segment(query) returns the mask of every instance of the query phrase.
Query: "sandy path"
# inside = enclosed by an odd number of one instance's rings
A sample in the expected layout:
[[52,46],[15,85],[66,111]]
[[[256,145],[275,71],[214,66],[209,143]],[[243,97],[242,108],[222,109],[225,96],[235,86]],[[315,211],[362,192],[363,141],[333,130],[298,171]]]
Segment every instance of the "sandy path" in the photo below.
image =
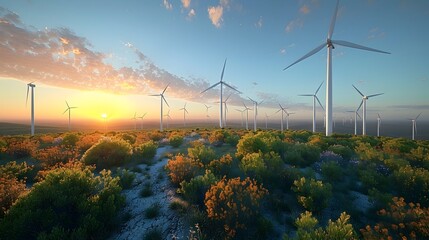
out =
[[[160,161],[158,161],[163,154],[172,148],[169,146],[158,148],[154,159],[157,162],[148,169],[146,164],[142,164],[138,166],[143,170],[142,173],[136,173],[136,177],[132,188],[122,192],[126,197],[126,206],[123,211],[131,214],[130,219],[121,226],[120,232],[115,234],[111,239],[143,239],[147,231],[154,228],[161,230],[163,235],[162,239],[185,239],[187,232],[184,228],[183,221],[177,213],[169,208],[170,203],[175,199],[175,189],[170,185],[167,174],[163,169],[169,159],[164,158]],[[151,219],[145,218],[145,210],[155,203],[160,203],[160,209],[158,217]],[[140,192],[148,182],[152,187],[153,195],[144,198],[140,196]]]

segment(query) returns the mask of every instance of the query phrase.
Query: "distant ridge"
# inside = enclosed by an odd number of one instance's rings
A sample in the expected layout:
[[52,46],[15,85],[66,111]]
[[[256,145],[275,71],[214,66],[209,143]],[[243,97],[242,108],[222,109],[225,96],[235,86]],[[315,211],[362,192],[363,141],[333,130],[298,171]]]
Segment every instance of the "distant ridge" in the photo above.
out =
[[[13,135],[30,134],[30,125],[24,124],[14,123],[0,122],[0,135]],[[45,126],[41,126],[37,125],[35,126],[36,132],[34,133],[39,134],[54,133],[67,131],[67,128],[61,127]]]

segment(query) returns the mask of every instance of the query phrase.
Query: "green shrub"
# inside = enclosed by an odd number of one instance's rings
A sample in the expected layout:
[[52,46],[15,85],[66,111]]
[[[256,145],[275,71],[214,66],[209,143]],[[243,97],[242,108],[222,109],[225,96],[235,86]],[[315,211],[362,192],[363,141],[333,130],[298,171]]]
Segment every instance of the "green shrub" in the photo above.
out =
[[152,187],[150,183],[146,183],[140,191],[140,193],[139,193],[141,197],[145,198],[153,195]]
[[313,179],[307,180],[304,176],[299,180],[295,180],[294,185],[292,189],[297,195],[298,202],[306,209],[313,212],[319,212],[328,206],[329,201],[332,195],[332,186],[328,183],[325,184],[321,181],[317,181]]
[[158,149],[158,144],[151,140],[149,141],[148,141],[135,148],[133,153],[135,158],[137,158],[138,161],[146,160],[148,161],[143,161],[149,163],[154,157],[156,155],[157,147]]
[[241,160],[240,167],[247,176],[252,177],[261,182],[267,183],[274,178],[280,178],[282,166],[283,166],[283,162],[277,153],[272,152],[264,154],[261,152],[257,153],[250,153],[245,155]]
[[20,196],[25,193],[26,188],[26,184],[24,180],[19,180],[16,176],[10,175],[4,175],[0,174],[0,219],[3,218],[3,217],[6,212],[18,198]]
[[330,145],[327,150],[334,152],[335,154],[339,154],[340,155],[345,159],[350,159],[353,155],[354,154],[353,150],[346,146],[340,145]]
[[82,158],[83,162],[88,165],[95,164],[99,168],[109,168],[115,166],[120,166],[129,161],[131,157],[132,151],[131,145],[122,140],[118,140],[114,139],[105,138],[100,140],[97,144],[95,144],[90,148],[86,151]]
[[131,172],[131,171],[124,169],[117,168],[117,174],[120,178],[120,184],[123,189],[127,189],[131,188],[133,182],[136,176],[136,174]]
[[226,176],[230,176],[231,170],[234,170],[232,169],[236,168],[234,159],[232,158],[230,154],[226,154],[219,159],[212,160],[209,164],[207,168],[217,176],[221,176],[219,177]]
[[21,180],[25,180],[30,172],[31,172],[34,167],[35,166],[28,166],[26,162],[22,162],[21,164],[17,164],[16,161],[11,161],[13,162],[9,162],[4,165],[0,165],[0,177],[10,175],[8,176],[13,176]]
[[341,167],[336,163],[335,162],[329,161],[330,162],[326,162],[322,163],[321,167],[321,171],[324,179],[328,182],[333,183],[337,181],[341,180],[341,179],[343,175],[343,171]]
[[297,166],[304,167],[310,166],[312,164],[318,160],[319,160],[320,154],[320,150],[319,148],[309,144],[297,143],[298,144],[291,145],[287,150],[285,159],[286,163],[289,163]]
[[143,237],[143,240],[161,240],[163,239],[162,232],[160,228],[152,228],[145,232],[145,233]]
[[158,217],[160,212],[161,205],[157,202],[153,204],[144,211],[145,218],[150,219],[152,219]]
[[131,134],[129,134],[125,133],[121,135],[121,139],[127,142],[132,145],[133,144],[136,142],[136,136],[135,136]]
[[202,145],[191,148],[188,148],[188,156],[192,158],[200,161],[205,165],[209,164],[210,162],[216,158],[215,152],[211,147],[207,147],[203,145]]
[[201,175],[193,178],[188,182],[184,181],[180,183],[180,188],[177,192],[183,194],[184,199],[191,203],[196,204],[200,205],[198,206],[203,206],[205,193],[209,189],[211,185],[217,182],[219,180],[208,170],[207,169],[205,175],[201,176]]
[[355,147],[355,151],[358,156],[359,156],[360,160],[369,161],[383,161],[384,157],[384,153],[381,151],[379,151],[370,144],[368,143],[357,143],[359,144]]
[[225,143],[226,143],[234,147],[237,146],[238,143],[240,139],[240,136],[236,134],[232,134],[228,135],[225,139]]
[[13,205],[0,223],[0,239],[35,239],[40,238],[53,239],[59,237],[63,237],[69,239],[104,239],[115,224],[115,218],[121,208],[124,204],[124,198],[120,195],[121,189],[119,185],[119,178],[112,178],[110,171],[103,170],[96,178],[89,168],[82,169],[74,168],[58,168],[48,173],[44,181],[35,184],[32,189],[26,196],[21,198]]
[[77,135],[69,133],[70,134],[66,134],[63,138],[62,144],[68,146],[76,146],[76,144],[79,140],[79,137]]
[[177,148],[182,145],[183,141],[184,141],[183,136],[177,135],[172,135],[171,137],[170,135],[169,141],[171,146],[175,148]]
[[404,196],[405,200],[409,202],[417,202],[428,208],[429,204],[429,170],[421,168],[413,168],[410,166],[406,166],[401,168],[393,173],[395,181],[396,190],[401,195],[399,196]]

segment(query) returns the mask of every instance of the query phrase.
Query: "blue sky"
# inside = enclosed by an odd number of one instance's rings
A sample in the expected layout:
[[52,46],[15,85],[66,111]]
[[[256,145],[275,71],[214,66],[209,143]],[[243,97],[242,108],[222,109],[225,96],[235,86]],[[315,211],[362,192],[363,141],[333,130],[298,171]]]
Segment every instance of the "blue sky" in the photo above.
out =
[[[172,117],[180,118],[182,113],[178,110],[187,101],[191,118],[204,118],[205,108],[201,103],[212,104],[210,116],[217,119],[218,105],[212,102],[217,100],[218,88],[203,95],[198,93],[219,80],[224,59],[228,58],[224,80],[244,93],[232,96],[231,106],[242,108],[242,101],[249,97],[265,101],[261,106],[261,122],[265,112],[271,115],[277,110],[278,103],[287,106],[297,119],[311,119],[312,99],[298,96],[298,94],[313,93],[321,82],[326,80],[326,49],[285,71],[282,69],[325,41],[336,0],[293,0],[261,1],[227,0],[205,1],[191,0],[183,1],[161,0],[127,1],[1,1],[0,55],[3,62],[0,66],[0,120],[28,119],[28,111],[25,107],[25,83],[36,80],[39,108],[47,118],[63,118],[64,98],[81,106],[97,96],[88,93],[106,94],[102,98],[126,104],[115,117],[127,119],[135,113],[147,112],[155,120],[159,114],[159,100],[147,95],[160,92],[169,82],[171,87],[165,92],[172,109]],[[337,46],[333,51],[333,94],[334,116],[344,116],[344,111],[356,109],[360,102],[360,96],[352,87],[352,83],[366,94],[386,93],[367,102],[368,118],[375,120],[378,111],[384,120],[412,118],[422,111],[421,120],[429,120],[429,27],[429,1],[379,0],[341,1],[333,38],[352,42],[393,53],[388,55]],[[325,83],[317,96],[325,106]],[[77,118],[85,118],[92,109],[75,113]],[[105,100],[104,109],[109,109],[109,100]],[[239,119],[239,112],[228,115]],[[14,51],[14,58],[7,54]],[[103,103],[90,105],[100,107]],[[323,116],[320,109],[317,116]]]

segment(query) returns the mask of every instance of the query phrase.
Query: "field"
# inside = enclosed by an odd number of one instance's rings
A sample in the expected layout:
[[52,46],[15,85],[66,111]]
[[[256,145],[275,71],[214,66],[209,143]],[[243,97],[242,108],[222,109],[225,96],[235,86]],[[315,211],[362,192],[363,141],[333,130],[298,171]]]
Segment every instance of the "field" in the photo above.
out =
[[348,134],[335,134],[329,137],[303,130],[260,130],[256,132],[239,129],[178,129],[161,132],[156,130],[95,132],[64,132],[59,128],[50,133],[39,134],[35,136],[17,135],[0,136],[0,239],[250,239],[429,239],[429,141],[387,137],[356,136]]

